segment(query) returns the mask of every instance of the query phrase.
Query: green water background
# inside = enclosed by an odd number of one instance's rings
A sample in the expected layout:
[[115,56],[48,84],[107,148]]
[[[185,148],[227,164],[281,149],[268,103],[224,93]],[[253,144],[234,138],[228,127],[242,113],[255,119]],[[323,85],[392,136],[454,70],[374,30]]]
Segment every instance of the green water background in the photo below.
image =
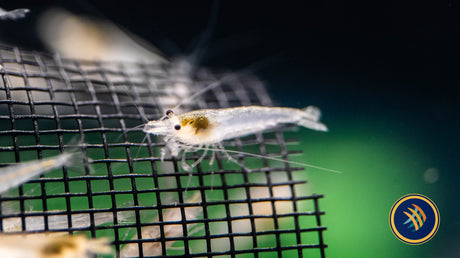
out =
[[[457,165],[459,140],[452,122],[455,108],[449,99],[439,95],[409,94],[398,91],[392,92],[361,88],[353,89],[351,85],[329,86],[312,82],[309,87],[299,85],[309,81],[304,78],[301,83],[291,79],[288,84],[293,86],[292,90],[286,91],[273,87],[276,96],[281,96],[281,105],[300,105],[315,104],[323,109],[323,120],[329,127],[329,133],[318,133],[302,129],[298,136],[301,140],[301,148],[305,153],[300,160],[324,167],[342,171],[341,175],[306,167],[305,178],[309,181],[311,192],[324,194],[325,198],[321,202],[321,209],[327,212],[322,222],[329,228],[324,234],[328,247],[325,254],[329,257],[452,257],[459,254],[459,230],[458,215],[460,211],[457,205],[459,198],[458,186],[459,178]],[[389,228],[389,213],[392,206],[400,197],[411,193],[418,193],[426,196],[435,202],[440,212],[441,222],[438,232],[429,242],[421,245],[408,245],[398,240]],[[437,169],[439,177],[435,182],[424,181],[424,175],[428,169]],[[340,92],[336,95],[335,89],[350,87],[349,93]],[[275,80],[279,84],[286,84],[286,80]],[[370,85],[377,82],[367,81]]]

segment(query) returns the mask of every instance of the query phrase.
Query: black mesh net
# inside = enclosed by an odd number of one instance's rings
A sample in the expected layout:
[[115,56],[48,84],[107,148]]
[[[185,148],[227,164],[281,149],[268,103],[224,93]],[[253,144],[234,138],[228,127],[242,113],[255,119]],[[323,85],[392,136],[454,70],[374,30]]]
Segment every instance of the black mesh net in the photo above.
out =
[[[296,180],[303,169],[284,162],[276,162],[243,154],[232,154],[233,158],[248,168],[250,173],[217,152],[213,165],[210,154],[189,173],[181,170],[181,161],[171,156],[160,161],[160,149],[165,146],[161,138],[146,134],[140,129],[132,129],[148,120],[159,119],[165,110],[222,76],[203,69],[189,73],[176,64],[159,61],[149,63],[93,62],[65,59],[55,55],[26,51],[15,47],[0,45],[0,163],[2,167],[52,157],[67,151],[84,153],[73,156],[75,160],[10,190],[0,196],[0,229],[4,232],[64,232],[87,235],[94,238],[106,237],[111,240],[117,257],[122,256],[245,256],[324,256],[323,227],[318,202],[322,195],[307,195],[305,180]],[[183,110],[256,105],[269,106],[273,104],[262,83],[250,75],[241,75],[223,83],[183,106]],[[285,138],[287,126],[247,137],[225,141],[224,148],[288,160],[290,155],[301,153],[290,145],[298,140]],[[186,155],[186,162],[193,163],[201,156],[200,151]]]

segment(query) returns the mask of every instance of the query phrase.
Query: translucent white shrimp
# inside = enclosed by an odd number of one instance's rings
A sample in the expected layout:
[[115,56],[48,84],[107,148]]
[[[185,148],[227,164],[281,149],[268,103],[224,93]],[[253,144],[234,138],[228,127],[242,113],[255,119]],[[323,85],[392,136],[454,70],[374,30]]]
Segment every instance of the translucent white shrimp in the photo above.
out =
[[89,239],[82,235],[66,235],[68,236],[56,235],[53,233],[30,233],[26,234],[0,234],[0,257],[17,258],[27,257],[30,258],[64,258],[76,258],[93,257],[89,254],[108,254],[112,253],[112,249],[107,238]]
[[[185,153],[184,153],[182,165],[185,170],[189,171],[195,166],[203,160],[208,150],[215,151],[217,150],[222,151],[227,158],[238,164],[227,152],[237,152],[224,150],[221,143],[224,140],[244,136],[269,129],[282,124],[296,124],[311,129],[319,131],[327,131],[327,127],[323,123],[319,122],[321,111],[316,107],[312,106],[302,109],[275,107],[249,106],[243,107],[216,109],[206,109],[193,111],[178,115],[175,115],[173,111],[168,110],[162,119],[154,121],[149,121],[144,127],[143,131],[151,134],[163,136],[166,142],[166,147],[162,151],[162,160],[168,151],[174,156],[178,156],[181,150],[187,151],[192,150],[204,149],[203,155],[194,163],[190,166],[184,161]],[[312,167],[318,167],[306,164],[291,162]],[[279,160],[274,157],[269,159]],[[259,156],[252,154],[248,154],[254,156]]]
[[45,173],[57,168],[70,164],[76,160],[78,160],[77,155],[78,153],[81,157],[81,153],[77,152],[65,152],[61,154],[53,157],[35,161],[30,161],[17,164],[11,165],[7,167],[0,169],[0,193],[5,192],[24,183],[37,176]]
[[0,20],[9,20],[7,19],[14,20],[26,17],[25,16],[30,10],[25,8],[21,8],[8,11],[1,8],[0,9]]
[[[47,223],[49,230],[62,230],[68,229],[69,225],[69,219],[67,215],[49,215]],[[40,216],[27,216],[28,215],[27,211],[24,215],[26,216],[25,219],[26,231],[39,231],[45,229],[45,221],[44,217]],[[21,217],[11,217],[7,218],[3,218],[3,232],[22,232],[22,221]],[[72,214],[71,217],[72,228],[81,228],[90,227],[91,225],[90,214]],[[94,224],[98,226],[106,224],[113,224],[113,214],[110,212],[104,212],[100,213],[94,213]],[[126,212],[117,212],[118,223],[124,223],[128,221],[129,217]],[[58,232],[55,234],[62,233],[66,233],[64,232]]]

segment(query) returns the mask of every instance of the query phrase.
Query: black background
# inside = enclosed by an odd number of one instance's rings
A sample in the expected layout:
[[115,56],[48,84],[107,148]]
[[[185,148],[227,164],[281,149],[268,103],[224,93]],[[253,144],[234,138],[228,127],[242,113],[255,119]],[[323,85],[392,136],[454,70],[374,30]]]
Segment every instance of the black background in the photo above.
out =
[[[205,50],[200,65],[238,69],[263,60],[269,60],[264,68],[257,72],[272,85],[279,85],[284,90],[296,90],[307,89],[311,97],[328,94],[331,101],[348,104],[344,97],[354,99],[358,97],[364,101],[351,101],[360,108],[365,108],[368,101],[402,109],[415,105],[422,109],[433,109],[435,113],[449,112],[458,102],[457,92],[459,63],[460,27],[459,2],[454,0],[425,2],[415,1],[405,1],[362,3],[342,1],[287,1],[283,2],[253,1],[116,1],[89,0],[85,1],[12,1],[1,3],[4,9],[26,7],[31,9],[31,13],[25,20],[1,22],[0,36],[9,42],[33,49],[42,49],[36,35],[34,21],[41,11],[51,6],[57,5],[77,13],[108,18],[124,29],[144,39],[161,49],[168,56],[186,55],[196,49],[196,43],[207,28],[211,28],[211,37],[200,46]],[[290,100],[295,104],[306,101],[297,95]]]

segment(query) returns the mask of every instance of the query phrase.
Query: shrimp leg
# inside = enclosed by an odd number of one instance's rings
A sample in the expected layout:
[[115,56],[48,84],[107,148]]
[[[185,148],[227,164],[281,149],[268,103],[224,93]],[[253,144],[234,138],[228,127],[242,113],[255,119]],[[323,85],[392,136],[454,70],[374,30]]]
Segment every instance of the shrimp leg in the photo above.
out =
[[209,164],[209,166],[213,165],[213,164],[215,160],[215,151],[212,151],[211,158]]
[[244,171],[249,172],[250,172],[249,168],[248,168],[243,164],[242,164],[232,157],[227,151],[222,144],[223,143],[219,143],[221,142],[214,144],[214,147],[220,151],[224,155],[227,160],[232,162],[240,166]]
[[192,170],[191,166],[186,163],[186,154],[188,151],[189,150],[185,149],[184,148],[182,156],[181,163],[182,168],[186,171],[190,171]]
[[191,166],[191,168],[194,168],[195,167],[202,162],[204,158],[205,158],[208,151],[209,145],[205,145],[203,152],[203,153],[198,160],[194,162]]

